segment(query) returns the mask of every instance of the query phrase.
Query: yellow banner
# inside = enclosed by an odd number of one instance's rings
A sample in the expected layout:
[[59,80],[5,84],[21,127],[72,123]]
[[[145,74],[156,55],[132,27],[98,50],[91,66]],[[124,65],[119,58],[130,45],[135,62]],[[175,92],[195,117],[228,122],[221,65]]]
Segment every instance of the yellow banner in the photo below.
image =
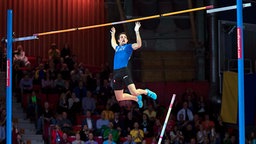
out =
[[222,97],[221,114],[221,115],[223,122],[235,124],[237,123],[237,118],[238,100],[238,84],[237,73],[233,72],[224,72],[223,77],[223,84]]

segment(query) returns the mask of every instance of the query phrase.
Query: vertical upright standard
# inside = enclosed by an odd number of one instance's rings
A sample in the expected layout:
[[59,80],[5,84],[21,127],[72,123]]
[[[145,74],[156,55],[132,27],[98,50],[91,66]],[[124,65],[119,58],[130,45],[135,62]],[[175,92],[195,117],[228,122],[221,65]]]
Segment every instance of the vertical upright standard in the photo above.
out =
[[6,101],[7,109],[6,107],[7,113],[7,118],[6,125],[7,123],[6,132],[7,144],[12,144],[12,44],[13,40],[12,35],[12,26],[13,12],[12,10],[8,10],[7,19],[7,58],[6,79],[6,89],[7,93],[6,97]]
[[243,9],[242,0],[238,0],[236,1],[237,3],[237,48],[238,66],[238,98],[239,116],[239,142],[240,144],[244,144],[245,142],[245,125],[244,107],[244,63],[243,44]]

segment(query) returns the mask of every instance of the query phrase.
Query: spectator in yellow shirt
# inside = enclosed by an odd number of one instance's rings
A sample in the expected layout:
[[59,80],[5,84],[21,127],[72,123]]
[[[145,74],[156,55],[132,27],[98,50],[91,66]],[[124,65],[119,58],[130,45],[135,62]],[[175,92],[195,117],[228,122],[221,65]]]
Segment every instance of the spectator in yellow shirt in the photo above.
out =
[[106,109],[101,112],[105,114],[105,119],[110,120],[108,121],[112,121],[114,118],[114,112],[110,110],[110,107],[107,103],[106,108]]
[[135,144],[141,144],[144,138],[144,134],[143,130],[139,129],[139,123],[138,122],[134,122],[134,130],[133,128],[130,132],[130,136],[131,135],[134,141],[135,142],[137,143]]
[[157,114],[155,110],[154,109],[153,105],[151,104],[149,104],[147,109],[142,112],[148,116],[150,121],[154,121],[156,117],[156,113]]

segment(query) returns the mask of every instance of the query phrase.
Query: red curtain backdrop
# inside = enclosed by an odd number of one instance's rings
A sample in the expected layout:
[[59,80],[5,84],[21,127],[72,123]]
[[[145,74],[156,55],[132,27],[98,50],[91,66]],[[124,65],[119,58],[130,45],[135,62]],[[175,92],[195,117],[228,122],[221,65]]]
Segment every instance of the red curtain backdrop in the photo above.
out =
[[[6,25],[7,9],[13,9],[13,30],[15,33],[15,37],[31,36],[36,33],[72,28],[87,26],[105,23],[104,4],[104,0],[1,0],[0,9],[0,38],[5,37],[6,35]],[[79,60],[87,65],[94,66],[99,66],[105,61],[106,55],[106,46],[105,27],[71,32],[49,35],[39,37],[39,40],[34,40],[14,43],[13,48],[14,50],[18,44],[23,44],[25,51],[28,56],[40,56],[47,59],[47,52],[51,43],[55,42],[58,46],[61,49],[65,43],[70,44],[73,54],[77,55]]]

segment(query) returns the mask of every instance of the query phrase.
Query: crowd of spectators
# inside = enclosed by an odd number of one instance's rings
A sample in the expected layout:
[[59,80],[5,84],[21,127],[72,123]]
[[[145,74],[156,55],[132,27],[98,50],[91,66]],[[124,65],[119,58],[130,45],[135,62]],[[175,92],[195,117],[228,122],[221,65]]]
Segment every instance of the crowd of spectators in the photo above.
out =
[[[27,71],[15,69],[15,81],[19,82],[15,86],[16,95],[20,102],[25,103],[23,107],[27,114],[27,118],[34,122],[37,130],[36,133],[42,135],[46,143],[57,144],[61,143],[64,144],[100,143],[107,144],[111,143],[138,144],[151,144],[156,143],[160,136],[164,123],[165,115],[168,109],[159,103],[144,96],[144,107],[139,109],[136,103],[129,101],[117,102],[114,95],[112,87],[113,82],[111,69],[107,63],[103,65],[100,71],[95,71],[91,72],[84,64],[78,61],[76,55],[72,54],[70,49],[67,43],[60,51],[54,42],[48,52],[48,60],[39,59],[34,67],[30,67]],[[197,95],[192,89],[189,89],[179,96],[180,98],[175,101],[172,112],[168,121],[165,132],[163,136],[163,143],[168,144],[187,144],[191,143],[206,144],[233,144],[238,143],[237,135],[237,131],[229,129],[223,125],[221,118],[217,113],[210,113],[209,104],[206,97]],[[0,109],[0,144],[5,138],[3,131],[5,123],[5,110],[3,100],[1,100]],[[253,133],[246,140],[254,142],[256,138]],[[18,132],[16,138],[21,138]]]

